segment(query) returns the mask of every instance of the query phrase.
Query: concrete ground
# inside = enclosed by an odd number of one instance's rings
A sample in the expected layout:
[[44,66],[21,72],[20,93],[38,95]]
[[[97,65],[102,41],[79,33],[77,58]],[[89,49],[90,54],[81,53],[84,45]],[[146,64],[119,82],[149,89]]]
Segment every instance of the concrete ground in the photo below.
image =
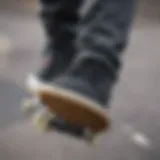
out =
[[111,108],[109,113],[113,121],[112,129],[99,140],[96,146],[90,147],[80,140],[76,140],[75,138],[54,132],[43,134],[38,131],[33,127],[30,119],[22,115],[19,110],[22,99],[29,95],[25,92],[24,82],[28,73],[36,69],[40,60],[40,53],[43,36],[42,30],[36,17],[26,13],[7,11],[0,11],[0,160],[52,160],[103,160],[160,160],[160,140],[159,136],[160,132],[160,107],[160,58],[159,52],[160,32],[160,27],[158,1],[154,1],[140,4],[141,12],[138,12],[131,36],[131,40],[128,48],[124,56],[124,65],[120,80],[116,88]]

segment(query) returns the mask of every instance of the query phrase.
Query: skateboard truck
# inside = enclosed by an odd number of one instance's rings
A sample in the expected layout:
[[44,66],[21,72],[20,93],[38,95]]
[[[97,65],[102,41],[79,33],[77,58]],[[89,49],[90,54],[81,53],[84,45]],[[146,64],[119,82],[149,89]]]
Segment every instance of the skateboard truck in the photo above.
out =
[[82,127],[78,126],[74,126],[67,123],[66,122],[65,120],[55,115],[50,113],[47,109],[47,108],[41,106],[40,104],[40,100],[36,98],[32,98],[34,99],[25,100],[24,102],[21,111],[28,115],[29,115],[35,112],[36,112],[33,116],[33,123],[35,127],[39,129],[43,132],[46,132],[50,130],[55,130],[65,134],[68,134],[77,138],[83,139],[89,142],[89,143],[93,143],[95,136],[93,132],[87,128]]

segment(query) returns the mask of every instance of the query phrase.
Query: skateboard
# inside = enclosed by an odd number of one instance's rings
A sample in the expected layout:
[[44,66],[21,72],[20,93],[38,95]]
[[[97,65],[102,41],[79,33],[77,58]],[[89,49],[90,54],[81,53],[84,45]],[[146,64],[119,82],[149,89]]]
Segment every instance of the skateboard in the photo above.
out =
[[[110,123],[109,119],[104,112],[104,110],[97,104],[92,100],[88,100],[88,99],[74,92],[69,90],[63,89],[57,86],[52,86],[48,84],[39,83],[38,85],[36,81],[36,83],[32,81],[32,87],[30,87],[30,91],[36,98],[29,100],[24,101],[23,106],[22,108],[24,112],[30,112],[30,113],[35,111],[36,113],[33,117],[33,122],[36,127],[44,131],[48,130],[52,127],[60,130],[61,131],[65,131],[77,137],[82,137],[89,142],[93,143],[97,138],[97,137],[109,129]],[[56,126],[56,122],[58,118],[58,117],[62,117],[67,123],[67,125],[63,125],[63,120],[60,125]]]

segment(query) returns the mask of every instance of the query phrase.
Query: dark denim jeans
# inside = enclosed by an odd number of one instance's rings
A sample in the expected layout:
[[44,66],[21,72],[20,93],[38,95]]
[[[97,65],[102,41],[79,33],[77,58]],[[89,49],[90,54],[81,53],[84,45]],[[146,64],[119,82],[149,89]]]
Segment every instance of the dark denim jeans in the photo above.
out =
[[[82,0],[40,0],[42,8],[41,12],[44,18],[45,19],[49,19],[47,26],[48,28],[52,27],[52,23],[57,23],[57,27],[61,28],[74,29],[78,22],[81,27],[78,33],[77,40],[78,41],[77,46],[81,50],[78,56],[93,56],[92,54],[103,57],[107,62],[109,66],[113,68],[112,70],[116,73],[116,72],[119,67],[119,62],[120,54],[124,49],[126,45],[129,30],[133,15],[134,3],[135,0],[97,0],[90,10],[86,14],[79,22],[78,10],[82,3]],[[57,34],[57,30],[50,29],[49,34]]]

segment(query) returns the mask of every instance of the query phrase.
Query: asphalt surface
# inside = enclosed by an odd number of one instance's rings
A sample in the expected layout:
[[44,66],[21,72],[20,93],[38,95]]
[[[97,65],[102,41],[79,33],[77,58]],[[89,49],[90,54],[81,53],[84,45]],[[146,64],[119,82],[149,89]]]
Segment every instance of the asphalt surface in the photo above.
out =
[[[98,141],[96,146],[90,147],[84,142],[75,138],[54,132],[43,134],[38,131],[32,126],[31,119],[22,115],[19,109],[21,104],[22,99],[29,95],[25,92],[25,80],[28,73],[37,69],[40,58],[40,52],[43,47],[43,33],[36,16],[9,11],[1,11],[0,14],[0,160],[48,160],[52,159],[57,160],[129,160],[160,160],[160,140],[159,136],[160,132],[160,83],[160,56],[159,52],[160,32],[160,23],[159,18],[160,14],[156,4],[143,4],[143,12],[138,13],[132,32],[129,46],[124,55],[124,64],[121,76],[120,81],[117,85],[109,113],[112,120],[113,120],[112,129],[100,139]],[[151,12],[145,12],[149,10]]]

